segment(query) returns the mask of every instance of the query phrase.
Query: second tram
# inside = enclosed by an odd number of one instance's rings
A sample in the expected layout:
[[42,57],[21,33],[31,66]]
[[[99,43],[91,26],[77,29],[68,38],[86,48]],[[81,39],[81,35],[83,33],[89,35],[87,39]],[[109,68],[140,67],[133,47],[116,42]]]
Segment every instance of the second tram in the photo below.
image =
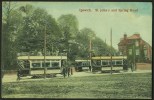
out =
[[90,68],[90,60],[75,60],[75,64],[76,68],[75,66],[76,71],[83,71],[91,69]]
[[91,62],[92,70],[94,71],[98,71],[111,70],[111,63],[112,65],[112,70],[127,70],[127,56],[113,56],[112,59],[112,64],[111,61],[111,57],[109,56],[102,56],[98,57],[92,57]]

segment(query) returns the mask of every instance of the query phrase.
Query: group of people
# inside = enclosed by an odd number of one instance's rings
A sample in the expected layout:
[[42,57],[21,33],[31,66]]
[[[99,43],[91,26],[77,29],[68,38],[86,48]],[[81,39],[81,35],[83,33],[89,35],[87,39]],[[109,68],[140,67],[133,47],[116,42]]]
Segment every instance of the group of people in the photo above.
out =
[[65,61],[62,61],[62,66],[63,70],[62,68],[62,73],[64,77],[65,79],[65,77],[69,77],[72,73],[73,74],[71,67],[67,67],[72,65]]
[[65,77],[69,77],[71,74],[71,68],[69,67],[64,67],[62,71],[62,73],[64,77],[65,79]]

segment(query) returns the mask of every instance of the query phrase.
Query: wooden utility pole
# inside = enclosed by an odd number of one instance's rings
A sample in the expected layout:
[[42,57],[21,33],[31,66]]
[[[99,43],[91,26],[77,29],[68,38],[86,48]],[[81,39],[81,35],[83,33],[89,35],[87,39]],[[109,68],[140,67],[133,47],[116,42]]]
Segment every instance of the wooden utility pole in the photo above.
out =
[[46,64],[46,25],[45,27],[44,40],[44,78],[46,78],[46,69],[47,71]]
[[133,44],[133,51],[132,49],[133,53],[132,52],[133,56],[133,71],[135,71],[136,67],[136,63],[135,65],[136,61],[135,58],[136,60],[135,55],[136,57],[135,49],[136,51],[135,46],[135,41]]
[[89,71],[92,71],[92,64],[91,59],[92,61],[91,56],[92,58],[91,50],[92,46],[91,48],[91,37],[90,39],[89,49],[90,51],[90,66],[91,70]]
[[53,54],[53,42],[52,44],[52,56]]
[[110,38],[111,45],[110,54],[111,58],[110,63],[111,61],[110,65],[111,63],[111,75],[112,73],[112,67],[113,69],[112,62],[112,29],[111,27]]

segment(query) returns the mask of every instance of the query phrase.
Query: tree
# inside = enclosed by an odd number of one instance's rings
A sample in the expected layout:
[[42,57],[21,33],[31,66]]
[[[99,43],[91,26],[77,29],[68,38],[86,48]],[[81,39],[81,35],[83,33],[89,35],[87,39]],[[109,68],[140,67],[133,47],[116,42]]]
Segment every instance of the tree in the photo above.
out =
[[[96,36],[94,31],[88,28],[83,28],[85,29],[81,29],[79,33],[77,35],[76,40],[79,44],[78,56],[80,56],[77,58],[83,58],[85,59],[89,57],[89,53],[92,52],[93,55],[91,56],[103,56],[103,55],[105,56],[110,54],[110,49],[111,47],[106,44],[103,40]],[[112,54],[114,54],[116,52],[114,48],[112,48]],[[91,47],[92,51],[88,51],[90,50],[90,38],[91,39],[91,43],[92,49]]]
[[68,56],[69,59],[73,60],[75,59],[75,55],[74,48],[77,48],[73,46],[77,45],[76,44],[75,38],[78,32],[78,21],[76,17],[77,16],[75,16],[71,14],[66,14],[68,15],[62,15],[58,18],[57,22],[58,20],[58,23],[60,30],[62,34],[63,41],[62,45],[65,47],[60,49],[65,50],[67,50]]
[[16,37],[19,32],[20,32],[22,19],[21,13],[17,11],[15,7],[16,7],[16,4],[12,2],[3,2],[2,5],[2,9],[3,7],[2,12],[2,38],[3,36],[2,41],[2,66],[6,68],[4,69],[11,69],[16,67],[17,66],[16,63],[16,51],[17,53],[16,44],[16,38],[18,37]]
[[[33,7],[29,6],[25,6],[25,8],[23,7],[20,8],[20,10],[25,12],[26,14],[26,16],[24,18],[22,33],[19,35],[18,39],[18,43],[20,51],[31,52],[37,51],[35,52],[42,51],[43,53],[44,45],[44,34],[46,34],[47,40],[46,38],[47,44],[47,51],[51,51],[52,50],[52,46],[54,43],[54,42],[59,40],[59,37],[61,37],[61,34],[58,26],[54,18],[46,12],[46,10],[39,8],[34,9]],[[32,8],[32,10],[29,9],[28,7]],[[25,9],[28,10],[28,11],[25,11]],[[29,11],[30,11],[32,12],[30,14]],[[26,37],[28,38],[25,38]]]
[[79,49],[80,49],[78,53],[79,56],[83,58],[86,58],[90,55],[88,54],[92,51],[88,51],[90,50],[90,40],[93,41],[95,37],[95,32],[92,30],[88,28],[83,28],[85,29],[81,29],[79,33],[78,33],[76,37],[76,41],[79,45]]
[[66,14],[68,15],[61,15],[58,19],[58,24],[60,28],[62,33],[63,33],[64,38],[72,38],[70,39],[74,38],[75,38],[75,37],[78,32],[78,21],[76,17],[77,16],[75,16],[71,14]]

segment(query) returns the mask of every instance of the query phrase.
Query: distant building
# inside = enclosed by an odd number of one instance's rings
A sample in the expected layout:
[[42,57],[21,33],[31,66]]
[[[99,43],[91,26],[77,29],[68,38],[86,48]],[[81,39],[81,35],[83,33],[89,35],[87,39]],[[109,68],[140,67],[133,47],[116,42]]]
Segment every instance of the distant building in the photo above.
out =
[[140,34],[133,34],[132,36],[128,37],[127,38],[127,34],[124,34],[124,37],[120,39],[120,42],[118,44],[118,48],[121,55],[127,55],[128,57],[128,59],[133,60],[135,60],[135,62],[151,62],[152,58],[152,47],[145,41],[140,37]]

